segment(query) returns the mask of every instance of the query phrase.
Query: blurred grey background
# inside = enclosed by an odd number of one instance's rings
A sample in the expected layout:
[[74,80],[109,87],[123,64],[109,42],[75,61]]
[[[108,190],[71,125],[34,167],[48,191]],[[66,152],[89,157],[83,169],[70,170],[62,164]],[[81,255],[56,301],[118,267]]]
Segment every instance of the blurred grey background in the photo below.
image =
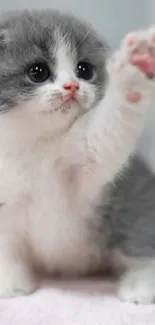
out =
[[148,19],[149,11],[151,12],[149,4],[153,1],[148,0],[41,0],[0,0],[0,9],[4,10],[20,8],[54,8],[62,10],[67,12],[71,12],[93,24],[97,30],[107,38],[112,46],[116,46],[123,35],[132,30],[148,25]]
[[[55,8],[67,12],[71,12],[77,16],[93,24],[100,34],[107,39],[112,48],[117,47],[120,41],[124,36],[127,33],[133,30],[146,27],[155,22],[155,0],[42,0],[0,0],[0,10],[9,10],[23,8]],[[150,110],[144,134],[141,138],[138,146],[138,150],[149,163],[155,172],[155,105]]]

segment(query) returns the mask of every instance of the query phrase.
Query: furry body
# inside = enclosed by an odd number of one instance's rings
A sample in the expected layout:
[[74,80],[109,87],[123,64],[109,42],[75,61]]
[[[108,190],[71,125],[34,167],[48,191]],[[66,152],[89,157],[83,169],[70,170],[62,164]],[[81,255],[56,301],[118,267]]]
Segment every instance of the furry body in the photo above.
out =
[[[125,167],[136,146],[136,142],[143,128],[146,113],[153,100],[155,87],[154,80],[148,78],[149,70],[142,67],[140,61],[134,65],[130,60],[134,55],[126,40],[117,54],[110,60],[107,79],[106,67],[107,47],[92,29],[73,18],[53,12],[15,13],[1,19],[0,28],[0,159],[0,200],[1,204],[0,219],[0,296],[9,296],[29,293],[36,288],[36,269],[52,274],[59,273],[66,275],[84,275],[104,270],[108,267],[116,268],[125,267],[125,278],[121,280],[119,294],[122,299],[145,303],[152,301],[155,293],[154,276],[147,282],[147,274],[154,274],[155,255],[154,246],[154,189],[155,182],[141,162],[133,162],[131,180],[127,176]],[[49,76],[45,82],[32,82],[28,73],[35,62],[48,65]],[[146,31],[135,34],[145,45],[144,52],[154,61],[154,55],[149,52],[149,45],[154,52],[154,44],[147,45],[154,33],[154,28]],[[72,81],[78,82],[78,89],[74,97],[63,85]],[[86,60],[83,68],[88,67],[86,78],[78,78],[77,71]],[[135,92],[140,96],[137,102],[131,101]],[[136,45],[139,54],[143,50],[143,45]],[[115,181],[120,174],[125,179]],[[141,171],[139,176],[136,171],[138,165]],[[133,288],[133,277],[138,285]],[[141,202],[144,194],[143,208]]]

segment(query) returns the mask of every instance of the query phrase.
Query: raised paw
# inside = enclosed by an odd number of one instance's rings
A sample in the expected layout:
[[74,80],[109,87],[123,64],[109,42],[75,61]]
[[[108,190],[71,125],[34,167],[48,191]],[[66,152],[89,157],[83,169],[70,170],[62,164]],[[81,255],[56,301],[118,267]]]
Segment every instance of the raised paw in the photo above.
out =
[[151,28],[148,30],[143,32],[143,31],[133,33],[128,35],[124,42],[123,43],[123,47],[127,49],[129,61],[145,74],[148,78],[154,78],[155,76],[155,28]]
[[120,88],[124,89],[124,93],[128,102],[134,103],[138,103],[145,99],[150,98],[150,94],[151,95],[155,94],[155,27],[147,30],[143,31],[134,32],[128,35],[122,43],[119,51],[115,53],[110,62],[109,67],[110,76],[115,79]]

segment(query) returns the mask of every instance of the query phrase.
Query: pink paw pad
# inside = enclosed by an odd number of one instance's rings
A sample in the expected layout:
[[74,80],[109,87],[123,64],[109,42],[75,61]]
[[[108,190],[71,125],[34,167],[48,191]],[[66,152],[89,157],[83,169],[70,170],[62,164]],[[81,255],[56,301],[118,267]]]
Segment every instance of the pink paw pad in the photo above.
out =
[[131,47],[134,45],[135,45],[135,40],[133,39],[129,39],[127,43],[128,46]]
[[[146,41],[141,41],[140,43],[139,41],[136,47],[132,52],[131,57],[130,59],[132,64],[138,67],[140,70],[146,74],[148,78],[151,78],[155,77],[155,49]],[[128,42],[128,46],[131,46],[135,43],[134,39],[130,39]],[[152,42],[155,43],[155,35],[153,35],[152,38]]]
[[155,75],[155,60],[149,53],[145,53],[143,54],[133,54],[131,58],[131,62],[135,65],[143,72],[149,77],[154,77]]
[[132,93],[128,93],[127,96],[127,100],[133,103],[138,103],[140,101],[142,96],[141,95],[139,92],[130,92]]

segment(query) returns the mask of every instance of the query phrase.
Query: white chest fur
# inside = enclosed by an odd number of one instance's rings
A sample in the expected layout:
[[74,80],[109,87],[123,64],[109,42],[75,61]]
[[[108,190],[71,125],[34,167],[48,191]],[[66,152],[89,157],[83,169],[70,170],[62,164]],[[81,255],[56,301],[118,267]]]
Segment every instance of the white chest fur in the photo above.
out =
[[[57,142],[57,150],[49,143],[44,143],[36,145],[34,149],[28,152],[24,150],[21,155],[13,156],[7,156],[2,159],[0,172],[2,181],[0,187],[0,201],[4,204],[1,210],[1,216],[5,227],[5,222],[12,220],[11,224],[18,237],[18,229],[21,237],[21,228],[23,237],[26,234],[26,240],[35,261],[45,267],[50,272],[60,271],[64,273],[83,272],[96,268],[99,263],[100,259],[99,253],[95,243],[89,237],[87,222],[86,218],[83,218],[80,203],[74,191],[75,190],[76,174],[73,166],[65,158],[65,163],[62,154],[62,147]],[[83,206],[84,210],[87,207]]]

